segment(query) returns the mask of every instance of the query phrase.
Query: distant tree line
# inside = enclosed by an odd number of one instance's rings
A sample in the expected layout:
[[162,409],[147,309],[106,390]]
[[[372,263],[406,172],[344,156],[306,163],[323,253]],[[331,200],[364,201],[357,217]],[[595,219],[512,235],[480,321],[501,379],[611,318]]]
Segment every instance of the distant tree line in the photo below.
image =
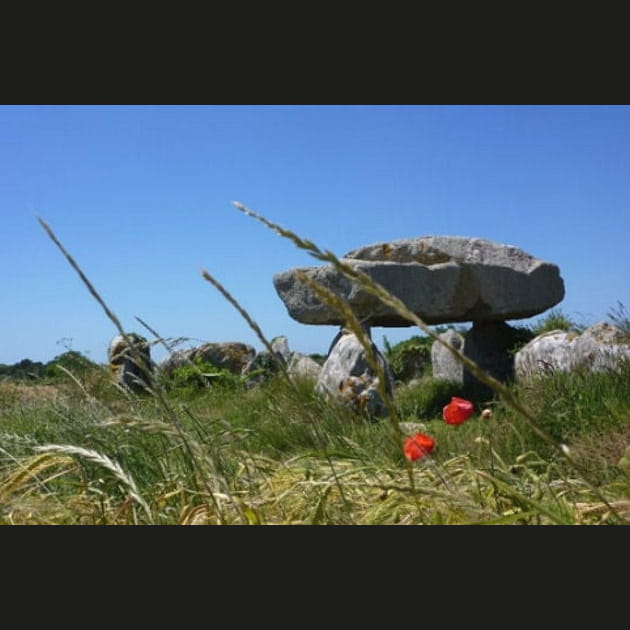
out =
[[91,368],[98,367],[96,364],[79,352],[71,350],[57,356],[50,361],[45,363],[24,359],[12,365],[0,364],[0,380],[10,380],[23,381],[55,378],[63,375],[64,373],[60,366],[70,371],[74,374],[80,374]]

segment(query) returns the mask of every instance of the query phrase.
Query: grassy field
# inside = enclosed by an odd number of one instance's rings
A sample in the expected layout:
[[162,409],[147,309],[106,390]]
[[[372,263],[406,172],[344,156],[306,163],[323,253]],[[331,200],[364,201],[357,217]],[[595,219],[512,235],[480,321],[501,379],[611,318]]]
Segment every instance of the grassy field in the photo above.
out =
[[[630,524],[630,412],[628,408],[630,364],[620,364],[617,370],[599,373],[579,372],[550,374],[523,384],[499,384],[450,346],[449,350],[493,392],[480,398],[453,383],[437,381],[426,375],[398,385],[388,402],[389,416],[376,421],[320,396],[311,382],[289,378],[282,370],[258,387],[246,389],[238,379],[217,379],[195,390],[154,382],[150,392],[135,395],[115,385],[108,367],[87,364],[29,383],[6,380],[0,383],[0,524],[399,524],[403,525],[500,524]],[[379,296],[430,337],[436,334],[378,286],[347,268],[331,254],[254,214],[257,219]],[[446,424],[441,410],[455,395],[473,402],[473,413],[462,424]],[[437,446],[414,461],[405,457],[405,437],[421,433],[431,436]],[[122,335],[122,326],[47,226],[43,225]],[[345,315],[347,326],[366,339],[349,308],[319,287],[312,287]],[[204,276],[239,310],[267,348],[271,347],[253,320],[217,281],[204,271]]]
[[[344,407],[325,401],[308,381],[289,384],[278,375],[255,389],[213,386],[194,394],[128,395],[114,385],[106,369],[91,369],[75,381],[68,377],[53,385],[0,384],[0,524],[595,524],[615,524],[630,519],[630,462],[622,457],[630,444],[630,414],[626,402],[630,366],[624,366],[620,373],[555,375],[511,390],[532,409],[560,448],[540,437],[527,421],[501,400],[476,401],[474,414],[460,426],[446,425],[440,413],[426,413],[451,394],[458,395],[457,386],[424,377],[411,386],[400,385],[393,396],[403,434],[424,432],[438,443],[431,453],[413,462],[404,458],[401,440],[391,417],[372,422]],[[491,418],[481,417],[483,408],[492,410]]]

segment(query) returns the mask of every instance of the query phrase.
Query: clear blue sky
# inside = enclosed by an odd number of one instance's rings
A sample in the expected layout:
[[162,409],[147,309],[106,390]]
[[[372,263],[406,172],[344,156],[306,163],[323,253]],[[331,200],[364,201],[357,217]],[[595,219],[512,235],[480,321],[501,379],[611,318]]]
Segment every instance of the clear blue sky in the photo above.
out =
[[[304,325],[290,319],[271,282],[274,272],[320,263],[230,205],[235,200],[339,255],[359,246],[380,241],[427,235],[477,236],[516,246],[560,267],[567,294],[558,307],[585,325],[602,321],[619,300],[630,310],[630,106],[240,106],[0,106],[0,314],[0,363],[11,364],[25,358],[46,362],[65,350],[63,339],[95,361],[106,362],[107,345],[117,331],[35,219],[37,214],[47,221],[126,328],[150,336],[133,317],[139,316],[165,337],[190,337],[196,341],[242,341],[263,348],[242,317],[199,274],[205,268],[225,285],[261,327],[267,337],[286,334],[293,350],[325,353],[336,328]],[[384,333],[391,342],[409,338],[418,329],[374,329],[373,338],[380,345]]]

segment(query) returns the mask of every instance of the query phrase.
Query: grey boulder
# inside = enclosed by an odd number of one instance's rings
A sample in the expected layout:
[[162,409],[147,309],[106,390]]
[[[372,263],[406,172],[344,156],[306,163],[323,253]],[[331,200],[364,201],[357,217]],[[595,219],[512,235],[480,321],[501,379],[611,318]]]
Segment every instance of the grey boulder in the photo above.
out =
[[566,372],[582,367],[594,372],[618,369],[620,362],[630,360],[630,336],[617,327],[606,322],[600,322],[589,327],[580,334],[558,330],[553,331],[537,336],[515,354],[515,370],[517,378],[524,379],[533,375],[550,374],[556,371]]
[[308,356],[298,352],[294,352],[288,365],[288,372],[290,376],[295,377],[299,379],[308,380],[316,382],[322,370],[322,366]]
[[134,392],[140,392],[146,390],[151,386],[153,367],[150,355],[150,345],[144,337],[136,333],[128,333],[125,337],[118,335],[111,340],[108,349],[108,362],[111,371],[119,385]]
[[[511,351],[515,341],[517,330],[503,322],[475,322],[470,330],[466,333],[465,337],[452,329],[438,336],[457,349],[465,356],[477,364],[483,371],[497,379],[504,382],[511,380],[514,375],[514,359]],[[474,375],[456,358],[450,350],[436,340],[431,347],[433,377],[453,381],[464,384],[481,385]]]
[[537,336],[520,349],[515,355],[515,371],[517,378],[522,378],[537,374],[551,374],[557,371],[567,371],[571,369],[572,361],[572,345],[578,334],[561,330],[553,330]]
[[[337,338],[319,374],[316,389],[331,398],[343,402],[356,411],[369,417],[382,417],[388,414],[387,408],[378,390],[379,386],[379,378],[367,361],[364,347],[353,333],[344,330]],[[373,349],[377,359],[384,369],[386,390],[391,397],[393,389],[393,381],[387,361],[380,351],[373,344]]]
[[239,342],[214,342],[188,349],[175,351],[170,354],[160,365],[160,370],[166,375],[176,368],[191,364],[198,360],[208,363],[218,368],[224,369],[236,375],[240,375],[257,353],[252,346]]

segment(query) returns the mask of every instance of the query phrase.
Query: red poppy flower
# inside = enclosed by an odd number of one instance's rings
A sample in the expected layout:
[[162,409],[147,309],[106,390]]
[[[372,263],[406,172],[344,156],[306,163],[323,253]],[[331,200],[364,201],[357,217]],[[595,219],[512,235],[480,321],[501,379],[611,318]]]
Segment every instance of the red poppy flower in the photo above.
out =
[[409,461],[413,461],[422,457],[430,452],[434,449],[436,442],[428,435],[422,433],[418,433],[415,435],[405,439],[403,448],[405,456]]
[[458,425],[462,423],[470,417],[474,412],[474,407],[472,402],[458,397],[452,397],[451,402],[443,408],[443,419],[447,424]]

